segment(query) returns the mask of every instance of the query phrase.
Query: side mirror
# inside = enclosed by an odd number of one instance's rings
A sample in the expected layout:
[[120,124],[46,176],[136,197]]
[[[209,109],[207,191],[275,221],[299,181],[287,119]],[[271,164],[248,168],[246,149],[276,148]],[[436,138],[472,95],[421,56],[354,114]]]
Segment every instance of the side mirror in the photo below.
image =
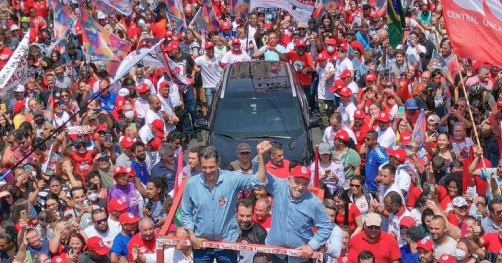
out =
[[309,121],[309,128],[311,128],[320,127],[322,124],[322,119],[320,117],[310,116]]
[[207,130],[209,129],[208,126],[209,128],[208,120],[204,119],[197,119],[194,124],[195,127],[203,130]]

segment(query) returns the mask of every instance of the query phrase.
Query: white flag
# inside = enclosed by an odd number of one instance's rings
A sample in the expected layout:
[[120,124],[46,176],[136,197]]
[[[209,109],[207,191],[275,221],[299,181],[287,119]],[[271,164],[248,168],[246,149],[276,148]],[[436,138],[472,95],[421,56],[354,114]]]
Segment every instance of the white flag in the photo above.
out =
[[27,80],[28,74],[28,70],[27,59],[29,52],[29,39],[30,31],[28,31],[20,43],[7,63],[0,72],[0,93],[3,94],[9,89],[19,84],[24,84]]

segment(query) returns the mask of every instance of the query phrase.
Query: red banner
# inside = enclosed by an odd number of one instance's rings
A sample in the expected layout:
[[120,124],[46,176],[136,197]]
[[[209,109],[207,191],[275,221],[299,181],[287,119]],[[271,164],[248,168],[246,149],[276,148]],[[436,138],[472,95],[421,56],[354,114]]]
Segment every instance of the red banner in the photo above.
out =
[[498,66],[502,66],[502,53],[497,51],[502,50],[502,42],[500,42],[502,35],[502,5],[500,0],[444,0],[442,3],[447,32],[455,53],[460,57],[472,59],[490,63]]

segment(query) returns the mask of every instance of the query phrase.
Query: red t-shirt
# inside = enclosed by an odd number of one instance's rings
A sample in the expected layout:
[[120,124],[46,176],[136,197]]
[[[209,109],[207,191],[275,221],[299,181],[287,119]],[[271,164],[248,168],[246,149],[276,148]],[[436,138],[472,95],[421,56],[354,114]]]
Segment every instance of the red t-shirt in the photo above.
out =
[[75,164],[75,173],[79,175],[83,178],[91,171],[93,165],[94,157],[94,152],[92,151],[87,151],[84,156],[81,155],[75,152],[70,152],[70,156]]
[[302,73],[302,69],[303,70],[308,67],[312,67],[314,63],[312,58],[311,55],[306,52],[301,56],[298,55],[296,51],[291,51],[285,54],[285,55],[287,59],[293,67],[295,71],[301,85],[304,86],[311,85],[312,83],[312,77],[310,72],[305,74]]
[[410,190],[407,203],[406,204],[407,207],[414,207],[415,203],[419,196],[422,192],[422,191],[419,187],[415,186],[414,187],[410,187]]
[[481,238],[483,238],[485,242],[484,247],[487,250],[485,251],[496,253],[499,251],[502,245],[500,237],[498,232],[493,232],[495,233],[490,233],[486,234]]
[[130,262],[134,262],[133,258],[132,257],[132,249],[134,245],[137,245],[139,249],[140,254],[156,253],[156,234],[155,236],[152,240],[148,241],[143,240],[140,236],[140,233],[136,233],[131,239],[128,244],[128,261]]
[[[458,226],[461,220],[456,216],[454,212],[449,212],[447,216],[448,221],[453,225],[456,226]],[[498,253],[498,250],[497,251]]]
[[[355,219],[356,217],[361,215],[360,211],[357,207],[356,205],[352,204],[350,206],[349,204],[349,209],[348,214],[349,212],[348,219],[348,226],[351,231],[353,231],[356,229],[357,225]],[[345,215],[337,212],[336,215],[335,219],[335,223],[339,225],[344,225],[344,223]]]
[[47,2],[48,1],[44,0],[40,3],[36,2],[34,2],[32,7],[36,10],[36,14],[41,17],[44,18],[48,16],[47,7]]
[[367,250],[373,253],[376,263],[389,263],[394,260],[397,260],[401,258],[401,254],[397,240],[392,236],[386,232],[382,231],[378,240],[374,243],[369,243],[366,239],[364,231],[351,238],[348,244],[349,252],[349,263],[358,263],[358,256],[362,251]]
[[12,55],[13,54],[12,50],[6,47],[4,47],[3,50],[0,51],[0,70],[4,67]]
[[268,173],[279,178],[284,179],[289,178],[290,175],[289,170],[289,166],[290,162],[289,161],[284,159],[282,167],[276,167],[269,161],[266,165],[266,169]]
[[365,141],[365,138],[367,133],[370,129],[370,128],[367,124],[367,122],[364,122],[359,129],[353,129],[357,142],[356,143],[356,151],[359,152],[360,148]]
[[261,226],[268,231],[271,227],[271,222],[272,218],[271,214],[265,221],[259,221],[256,216],[256,214],[253,214],[253,221],[257,223]]

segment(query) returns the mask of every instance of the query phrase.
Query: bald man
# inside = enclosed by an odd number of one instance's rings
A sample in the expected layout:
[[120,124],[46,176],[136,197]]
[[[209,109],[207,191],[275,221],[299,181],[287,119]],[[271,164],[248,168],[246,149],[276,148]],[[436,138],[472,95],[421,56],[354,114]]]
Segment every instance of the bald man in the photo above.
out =
[[[192,247],[190,246],[177,245],[176,247],[171,247],[164,250],[164,263],[177,263],[179,259],[185,259],[183,258],[191,259],[193,254],[192,253]],[[135,262],[156,263],[157,261],[156,253],[140,254],[133,250],[134,255],[133,256],[134,259],[138,258],[139,260]],[[183,227],[179,227],[176,232],[176,236],[179,237],[188,238],[188,233]]]
[[155,253],[156,245],[156,234],[153,221],[148,217],[143,217],[138,223],[139,232],[134,235],[129,242],[128,247],[128,262],[137,262],[133,258],[133,248],[135,248],[135,254],[138,254],[137,250],[143,254],[151,254]]
[[148,70],[145,70],[145,68],[136,68],[135,71],[135,85],[138,86],[144,83],[145,84],[149,86],[151,94],[156,94],[157,92],[152,82],[148,79],[146,73],[147,75]]

